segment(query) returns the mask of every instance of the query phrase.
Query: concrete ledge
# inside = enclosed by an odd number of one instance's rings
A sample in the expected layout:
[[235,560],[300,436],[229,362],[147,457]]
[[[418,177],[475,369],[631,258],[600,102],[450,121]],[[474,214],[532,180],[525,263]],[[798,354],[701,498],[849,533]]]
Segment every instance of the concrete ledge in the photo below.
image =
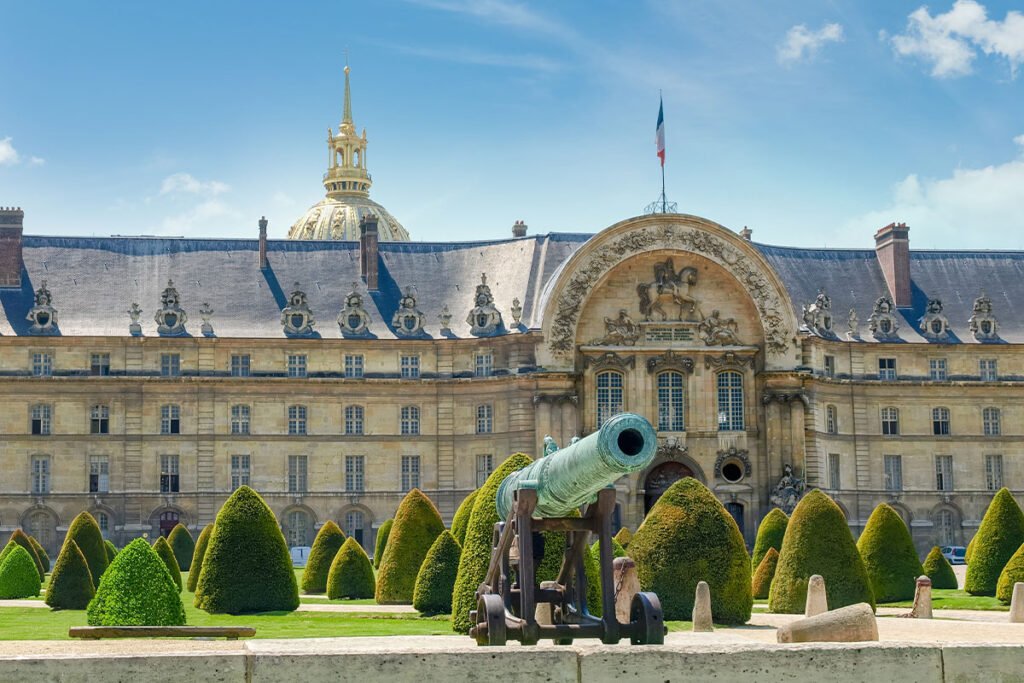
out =
[[1024,647],[1009,645],[947,645],[942,647],[944,670],[944,681],[951,683],[1024,683]]
[[149,683],[174,683],[206,681],[221,683],[247,682],[247,653],[187,653],[135,656],[128,655],[88,656],[37,656],[0,659],[0,681],[17,681],[21,683],[49,682],[72,683],[112,683],[145,681]]

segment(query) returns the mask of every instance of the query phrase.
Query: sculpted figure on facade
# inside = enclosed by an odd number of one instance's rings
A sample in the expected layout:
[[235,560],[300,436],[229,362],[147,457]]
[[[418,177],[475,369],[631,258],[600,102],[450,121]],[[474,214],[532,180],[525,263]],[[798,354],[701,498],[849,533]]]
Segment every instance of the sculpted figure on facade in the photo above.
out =
[[356,283],[353,283],[352,289],[346,296],[344,305],[337,320],[343,336],[348,337],[364,337],[369,335],[368,327],[370,317],[363,304],[363,297],[358,291]]
[[884,294],[876,300],[868,324],[874,338],[880,340],[892,340],[898,338],[897,332],[899,324],[891,298]]
[[141,325],[139,321],[142,311],[137,302],[133,302],[127,312],[130,318],[129,333],[133,336],[141,336],[142,332]]
[[313,334],[316,322],[308,303],[307,296],[299,287],[299,283],[295,282],[293,291],[290,295],[288,305],[282,311],[281,320],[286,336],[308,336]]
[[687,320],[700,315],[697,301],[690,293],[690,287],[696,284],[698,270],[692,267],[685,267],[678,272],[675,271],[672,257],[654,266],[654,281],[638,284],[639,307],[645,321],[651,321],[653,314],[658,313],[662,321],[668,320],[668,314],[663,307],[663,303],[677,307],[675,320],[682,321],[684,308],[687,308]]
[[832,307],[831,298],[821,290],[812,304],[803,306],[803,322],[808,331],[822,337],[834,337]]
[[639,327],[632,321],[626,309],[620,309],[616,318],[604,317],[605,330],[606,334],[603,338],[591,342],[597,345],[634,346],[640,337]]
[[156,313],[154,319],[158,326],[158,334],[166,336],[174,336],[186,334],[185,325],[187,321],[187,314],[181,307],[179,293],[169,279],[167,286],[161,295],[161,307]]
[[557,443],[552,436],[546,435],[543,440],[543,451],[542,456],[547,456],[559,450]]
[[502,325],[502,316],[494,305],[494,300],[490,288],[487,284],[487,278],[486,273],[481,273],[481,283],[477,286],[474,301],[475,305],[471,310],[467,318],[467,323],[471,328],[471,334],[479,336],[484,336],[493,334],[499,331]]
[[859,318],[855,309],[851,308],[849,311],[847,325],[848,329],[847,336],[849,340],[860,340],[859,322]]
[[805,491],[806,487],[804,481],[794,475],[792,466],[788,463],[783,465],[783,474],[770,495],[770,503],[787,514],[791,514],[797,503]]
[[976,340],[981,341],[993,341],[999,339],[998,330],[998,322],[993,312],[992,300],[983,293],[973,302],[973,312],[969,322],[969,328]]
[[718,309],[714,309],[710,315],[702,320],[698,326],[698,332],[707,346],[721,346],[742,345],[737,336],[738,325],[734,318],[722,318]]
[[933,340],[945,338],[948,334],[948,321],[946,317],[943,313],[943,305],[941,300],[936,298],[928,300],[926,308],[926,314],[919,319],[919,329],[925,337]]
[[34,334],[56,334],[58,330],[57,325],[57,311],[52,305],[52,296],[47,287],[47,283],[44,279],[35,293],[35,304],[28,312],[26,319],[31,322],[30,332]]
[[415,288],[409,286],[400,300],[400,306],[393,316],[391,323],[396,335],[403,337],[414,337],[422,335],[425,317],[417,307]]
[[517,328],[520,324],[523,313],[523,309],[519,297],[514,297],[510,311],[513,318],[513,323]]
[[199,313],[202,321],[201,328],[201,333],[208,338],[214,336],[214,330],[210,321],[214,312],[212,308],[208,302],[203,302],[200,308]]

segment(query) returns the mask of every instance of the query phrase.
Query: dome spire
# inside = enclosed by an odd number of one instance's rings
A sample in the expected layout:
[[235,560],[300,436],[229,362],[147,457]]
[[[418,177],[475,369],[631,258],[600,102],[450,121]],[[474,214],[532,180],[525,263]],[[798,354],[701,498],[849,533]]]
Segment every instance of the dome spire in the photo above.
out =
[[342,125],[344,129],[346,125],[354,130],[354,126],[351,107],[350,76],[349,78],[350,69],[347,62],[344,71],[345,76],[344,97],[344,103]]
[[352,115],[351,104],[350,69],[346,62],[344,69],[345,76],[343,118],[336,135],[329,128],[327,141],[329,152],[329,160],[328,169],[323,178],[323,183],[329,198],[335,198],[354,195],[367,196],[372,182],[366,163],[367,140],[365,130],[361,135],[357,134]]

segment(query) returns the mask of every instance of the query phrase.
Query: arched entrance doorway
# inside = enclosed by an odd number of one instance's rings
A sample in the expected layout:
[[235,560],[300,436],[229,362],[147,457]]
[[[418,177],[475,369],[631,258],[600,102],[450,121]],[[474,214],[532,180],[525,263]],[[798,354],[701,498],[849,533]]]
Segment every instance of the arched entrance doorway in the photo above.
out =
[[646,477],[644,487],[645,492],[644,509],[646,515],[661,496],[675,481],[687,477],[693,477],[695,473],[687,466],[678,462],[666,462],[652,469]]
[[725,508],[733,518],[737,525],[741,534],[745,536],[744,509],[743,504],[736,502],[730,502],[725,504]]
[[165,511],[160,514],[159,521],[159,531],[160,535],[166,538],[179,522],[179,513],[172,511]]

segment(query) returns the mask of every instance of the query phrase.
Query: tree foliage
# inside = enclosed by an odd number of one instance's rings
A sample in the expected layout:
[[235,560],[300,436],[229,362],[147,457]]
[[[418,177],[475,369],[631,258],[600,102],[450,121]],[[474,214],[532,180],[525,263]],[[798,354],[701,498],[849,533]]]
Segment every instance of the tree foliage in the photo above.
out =
[[208,524],[203,529],[198,537],[192,559],[191,558],[189,573],[187,581],[187,591],[194,593],[197,591],[198,582],[202,567],[202,563],[208,546],[210,536],[213,530],[213,524]]
[[757,567],[752,580],[752,593],[754,598],[761,600],[769,598],[771,584],[775,574],[779,557],[779,554],[775,547],[770,546]]
[[445,530],[436,539],[427,553],[415,582],[413,604],[414,608],[425,614],[449,614],[451,610],[451,602],[461,554],[461,547],[451,532]]
[[47,605],[56,610],[85,610],[95,594],[95,587],[84,555],[73,540],[62,547],[52,572],[45,599]]
[[455,540],[459,542],[461,546],[465,539],[466,532],[474,503],[479,489],[473,491],[461,502],[456,511],[451,526],[451,532]]
[[181,578],[181,570],[177,563],[176,557],[170,544],[165,537],[159,536],[153,546],[154,550],[166,566],[171,577],[180,592],[183,588]]
[[88,511],[84,511],[75,517],[68,529],[64,543],[72,540],[76,542],[86,559],[90,569],[90,573],[97,587],[108,564],[107,553],[102,533],[94,517]]
[[39,596],[41,586],[38,568],[33,558],[25,548],[14,541],[8,543],[9,548],[0,564],[0,599],[15,599]]
[[877,506],[870,516],[856,546],[862,558],[876,602],[881,603],[914,599],[916,580],[924,571],[909,531],[901,516],[889,504],[883,503]]
[[102,578],[94,598],[89,604],[87,610],[88,624],[94,626],[176,626],[185,624],[185,612],[178,589],[165,564],[144,538],[137,538],[120,551]]
[[329,599],[365,599],[374,597],[375,587],[373,568],[362,546],[352,537],[348,537],[344,542],[332,562],[328,576],[327,589],[327,595]]
[[432,501],[417,488],[413,488],[405,497],[396,512],[378,572],[375,598],[378,604],[403,604],[412,602],[416,578],[428,551],[438,536],[445,531],[442,519]]
[[928,576],[932,581],[932,587],[935,589],[956,589],[959,587],[957,578],[952,567],[941,551],[940,547],[936,546],[931,549],[923,565],[924,574]]
[[374,568],[379,568],[381,562],[386,548],[394,521],[393,519],[387,519],[382,523],[377,532],[374,551],[373,562]]
[[167,540],[173,552],[178,565],[181,571],[189,571],[194,553],[195,547],[195,543],[191,534],[185,526],[179,523],[172,530],[167,538]]
[[752,567],[756,569],[769,549],[773,547],[780,552],[789,518],[785,512],[778,508],[773,508],[762,520],[758,528],[752,553],[751,561]]
[[967,567],[964,590],[973,595],[995,595],[999,577],[1007,563],[1024,541],[1024,513],[1008,490],[1004,487],[997,492],[988,507],[972,543],[973,547]]
[[306,593],[326,593],[329,572],[335,557],[346,539],[345,535],[335,522],[327,520],[321,527],[314,541],[302,576],[301,585],[302,591]]

